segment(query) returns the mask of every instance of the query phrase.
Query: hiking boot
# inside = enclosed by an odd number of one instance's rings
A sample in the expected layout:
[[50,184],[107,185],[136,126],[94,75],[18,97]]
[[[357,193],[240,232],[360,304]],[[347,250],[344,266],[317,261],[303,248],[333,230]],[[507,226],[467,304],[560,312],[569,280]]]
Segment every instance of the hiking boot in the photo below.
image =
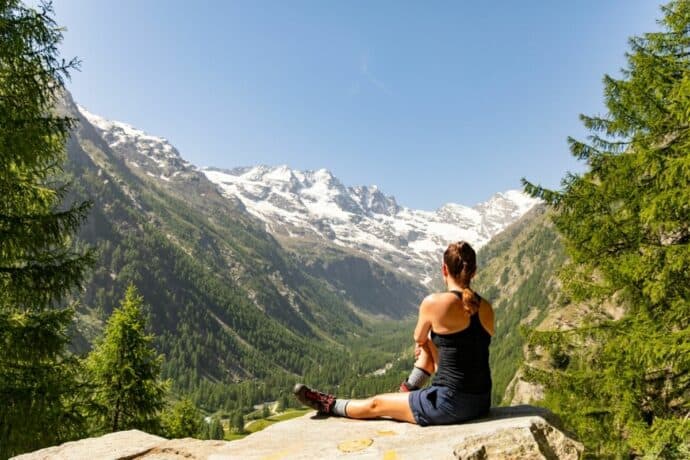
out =
[[297,399],[303,404],[316,410],[321,414],[330,414],[336,398],[333,395],[321,392],[311,389],[303,384],[299,383],[293,388],[293,392]]

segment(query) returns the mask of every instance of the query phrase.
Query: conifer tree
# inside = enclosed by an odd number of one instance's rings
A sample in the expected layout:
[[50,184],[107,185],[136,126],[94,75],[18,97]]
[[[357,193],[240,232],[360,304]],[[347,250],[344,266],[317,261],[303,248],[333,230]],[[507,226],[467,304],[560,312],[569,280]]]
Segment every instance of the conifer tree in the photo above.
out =
[[224,429],[221,420],[217,417],[213,417],[210,422],[208,429],[209,434],[208,438],[214,440],[223,440],[225,436]]
[[65,300],[80,284],[91,257],[89,251],[75,249],[73,235],[87,214],[88,202],[65,207],[61,203],[68,187],[59,180],[65,155],[65,143],[74,120],[57,114],[54,108],[64,88],[64,81],[79,62],[59,59],[58,47],[63,34],[54,21],[50,4],[42,4],[35,8],[27,7],[17,0],[1,0],[0,5],[0,356],[0,458],[46,446],[78,436],[84,431],[84,420],[75,400],[78,371],[77,362],[65,351],[69,340],[67,329],[72,319],[73,309]]
[[[170,438],[199,437],[204,434],[202,428],[206,430],[209,437],[211,433],[210,427],[204,422],[202,414],[190,399],[184,398],[173,405],[170,409],[163,413],[162,419],[163,431],[165,435]],[[215,438],[206,437],[210,440]]]
[[571,262],[562,272],[563,288],[572,300],[598,306],[606,302],[624,306],[626,312],[621,319],[583,321],[582,326],[566,332],[532,333],[531,344],[547,345],[553,350],[559,364],[550,372],[531,369],[530,377],[547,385],[546,403],[574,428],[596,456],[646,455],[652,458],[687,458],[690,454],[690,26],[690,1],[676,0],[662,7],[661,31],[632,38],[621,78],[604,77],[604,95],[608,114],[598,117],[580,116],[591,133],[587,142],[568,139],[573,154],[588,165],[585,173],[567,175],[558,193],[525,182],[526,190],[547,200],[556,209],[555,223],[564,240]]
[[163,409],[168,383],[160,380],[160,373],[163,357],[157,353],[153,347],[154,336],[148,333],[143,300],[134,286],[130,284],[120,307],[114,310],[106,325],[103,338],[98,342],[86,360],[90,378],[94,386],[94,399],[100,405],[98,425],[102,431],[116,431],[136,428],[155,432],[160,425],[159,412]]
[[245,421],[242,412],[238,411],[233,414],[231,418],[232,427],[235,432],[241,434],[245,433],[244,424],[245,426]]

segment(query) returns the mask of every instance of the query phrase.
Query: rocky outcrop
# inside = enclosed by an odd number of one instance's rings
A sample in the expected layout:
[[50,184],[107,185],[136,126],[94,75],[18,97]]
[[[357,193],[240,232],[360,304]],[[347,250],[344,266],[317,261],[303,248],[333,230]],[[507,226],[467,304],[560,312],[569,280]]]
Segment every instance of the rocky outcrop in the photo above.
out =
[[506,389],[504,397],[504,402],[513,405],[528,404],[543,400],[544,398],[544,389],[543,385],[526,380],[524,376],[524,371],[521,367],[516,373]]
[[35,452],[14,457],[14,459],[53,459],[57,460],[78,459],[132,459],[145,454],[167,440],[167,439],[135,430],[117,432],[99,437],[70,442],[57,446],[43,449]]
[[530,406],[495,408],[488,418],[460,425],[424,427],[387,420],[360,421],[341,418],[323,418],[313,414],[277,424],[241,440],[231,442],[184,439],[169,440],[137,431],[126,431],[64,444],[17,457],[16,460],[145,459],[203,459],[216,460],[239,459],[317,459],[342,458],[373,459],[499,459],[508,458],[531,459],[577,459],[582,451],[582,445],[557,428],[559,424],[547,410]]

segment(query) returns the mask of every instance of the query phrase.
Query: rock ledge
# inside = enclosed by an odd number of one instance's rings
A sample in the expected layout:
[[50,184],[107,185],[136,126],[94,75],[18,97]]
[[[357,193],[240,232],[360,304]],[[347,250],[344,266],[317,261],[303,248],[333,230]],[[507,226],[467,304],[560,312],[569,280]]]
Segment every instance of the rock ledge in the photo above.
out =
[[243,459],[315,459],[346,458],[390,460],[401,459],[458,459],[475,460],[507,458],[534,459],[578,459],[584,447],[558,428],[558,422],[552,414],[545,409],[524,405],[492,409],[489,417],[470,423],[459,425],[424,427],[387,420],[358,421],[349,419],[317,417],[314,413],[273,425],[262,431],[233,442],[180,439],[169,440],[135,430],[125,431],[63,444],[16,457],[16,460],[144,459],[149,460],[205,459],[212,460]]

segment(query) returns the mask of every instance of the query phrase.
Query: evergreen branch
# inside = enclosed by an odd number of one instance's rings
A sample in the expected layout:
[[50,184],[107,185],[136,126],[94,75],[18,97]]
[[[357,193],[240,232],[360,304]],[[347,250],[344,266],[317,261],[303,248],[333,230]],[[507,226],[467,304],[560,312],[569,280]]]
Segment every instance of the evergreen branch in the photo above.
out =
[[626,320],[621,319],[616,321],[612,320],[604,320],[598,323],[586,325],[587,326],[580,326],[576,328],[556,331],[533,331],[532,333],[535,337],[544,336],[551,334],[555,337],[562,336],[580,336],[591,335],[594,333],[599,333],[606,330],[607,332],[620,329],[628,328]]
[[583,410],[583,415],[591,417],[597,417],[610,415],[614,413],[611,409],[607,409],[600,408],[596,409],[587,409]]
[[75,232],[87,216],[88,212],[92,206],[92,202],[85,202],[74,205],[65,211],[48,214],[26,215],[21,216],[0,214],[0,254],[6,250],[16,247],[22,246],[29,254],[47,247],[59,245],[65,240],[65,235]]
[[561,197],[561,193],[547,189],[539,185],[535,185],[528,181],[524,176],[521,180],[525,193],[533,197],[542,199],[549,205],[557,207],[560,201]]
[[580,120],[587,129],[596,132],[604,132],[608,135],[612,135],[615,133],[615,129],[613,127],[613,123],[609,120],[599,117],[591,117],[580,113],[579,118]]
[[[683,377],[687,377],[690,373],[690,369],[684,369],[674,373],[671,369],[667,368],[668,369],[648,370],[646,374],[643,378],[646,382],[662,382],[682,379]],[[681,394],[689,388],[680,388],[677,391]],[[654,376],[650,374],[659,374]]]
[[577,140],[575,138],[568,136],[567,141],[569,145],[571,153],[579,160],[589,160],[594,157],[599,157],[604,155],[601,151],[587,144]]
[[644,120],[639,118],[632,107],[622,101],[621,93],[625,90],[622,88],[623,82],[615,79],[608,75],[604,75],[605,95],[608,107],[613,117],[617,119],[616,129],[607,133],[610,135],[617,134],[623,137],[631,135],[634,132],[646,126]]
[[84,276],[84,268],[93,263],[94,251],[88,250],[82,253],[73,253],[66,251],[38,260],[28,262],[21,266],[0,266],[0,286],[4,287],[6,301],[27,307],[33,304],[37,304],[32,308],[39,308],[39,305],[45,305],[61,298],[74,288],[80,286]]
[[16,73],[15,69],[10,68],[6,70],[0,71],[0,76],[6,78],[11,75],[15,80],[15,82],[28,82],[32,85],[36,85],[38,81],[55,81],[59,84],[54,87],[50,88],[52,93],[63,87],[64,82],[61,76],[68,75],[69,71],[74,69],[79,66],[80,61],[76,58],[69,61],[63,61],[59,64],[48,68],[41,67],[26,71]]
[[672,144],[679,140],[690,128],[690,125],[685,124],[674,127],[672,130],[660,133],[655,135],[655,139],[659,139],[656,144],[655,142],[652,146],[653,149],[664,150],[670,148]]
[[[62,169],[62,162],[58,159],[45,159],[45,162],[39,166],[31,168],[31,172],[23,177],[17,177],[15,173],[8,177],[3,177],[8,175],[6,170],[0,172],[0,194],[6,197],[6,194],[16,192],[23,193],[28,189],[44,189],[43,184],[36,184],[35,177],[46,177]],[[17,166],[14,161],[8,165],[10,169]]]
[[7,129],[13,131],[18,131],[23,130],[28,127],[40,126],[46,128],[46,132],[58,134],[66,138],[69,136],[69,132],[64,132],[74,127],[76,120],[78,119],[67,116],[59,117],[50,115],[52,116],[35,116],[31,118],[15,118],[7,121],[5,127]]
[[[607,151],[606,153],[611,153],[615,154],[623,152],[627,147],[631,145],[632,141],[611,141],[604,139],[597,135],[591,135],[587,137],[594,146],[599,150],[603,149]],[[571,143],[571,138],[573,142],[577,142],[572,138],[568,136],[568,142]]]

